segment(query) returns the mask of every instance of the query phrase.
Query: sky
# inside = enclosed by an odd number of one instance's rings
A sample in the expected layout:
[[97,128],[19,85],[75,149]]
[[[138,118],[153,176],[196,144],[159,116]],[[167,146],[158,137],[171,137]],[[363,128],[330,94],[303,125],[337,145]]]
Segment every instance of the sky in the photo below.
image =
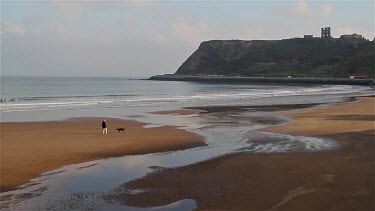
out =
[[20,75],[33,76],[109,76],[146,77],[157,74],[174,73],[178,68],[199,46],[202,41],[211,40],[231,39],[252,40],[274,40],[299,37],[309,33],[319,37],[321,27],[330,26],[333,38],[345,34],[359,33],[371,41],[374,37],[374,1],[306,1],[302,0],[292,1],[279,0],[269,1],[108,1],[5,1],[1,0],[1,76],[16,76]]

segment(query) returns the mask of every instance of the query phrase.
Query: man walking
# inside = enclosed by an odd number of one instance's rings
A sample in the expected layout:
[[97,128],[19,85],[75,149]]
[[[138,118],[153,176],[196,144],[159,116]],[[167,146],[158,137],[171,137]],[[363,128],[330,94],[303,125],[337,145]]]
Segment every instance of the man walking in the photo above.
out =
[[105,135],[103,134],[107,134],[107,132],[108,128],[107,130],[106,120],[103,120],[102,125],[103,130],[102,134]]

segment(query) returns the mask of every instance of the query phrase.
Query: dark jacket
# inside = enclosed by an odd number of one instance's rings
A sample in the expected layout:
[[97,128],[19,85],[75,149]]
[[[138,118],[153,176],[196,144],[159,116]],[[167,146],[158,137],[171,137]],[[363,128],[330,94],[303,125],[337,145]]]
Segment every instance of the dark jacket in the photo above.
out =
[[102,128],[106,128],[107,126],[105,121],[103,121],[102,124]]

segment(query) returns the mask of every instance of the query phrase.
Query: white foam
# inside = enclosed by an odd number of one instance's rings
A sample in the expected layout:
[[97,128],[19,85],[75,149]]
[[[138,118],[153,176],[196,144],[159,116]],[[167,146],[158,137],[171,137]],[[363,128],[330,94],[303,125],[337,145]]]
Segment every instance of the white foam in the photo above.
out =
[[110,95],[94,96],[76,97],[72,96],[64,97],[39,97],[3,98],[0,103],[0,112],[25,111],[33,111],[49,109],[50,110],[56,110],[81,107],[84,108],[94,106],[99,107],[116,105],[135,107],[142,106],[149,106],[166,103],[183,103],[187,106],[193,106],[194,104],[217,105],[235,105],[240,99],[242,104],[250,103],[252,99],[292,96],[322,96],[352,93],[368,92],[373,89],[370,87],[343,85],[326,85],[310,87],[303,86],[299,87],[283,86],[258,86],[250,85],[248,86],[241,86],[237,88],[226,89],[218,87],[205,88],[209,90],[202,91],[198,89],[190,92],[178,95],[173,93],[162,93],[153,96],[146,94],[144,96],[138,95]]
[[239,151],[247,151],[257,153],[264,153],[285,152],[308,151],[319,151],[330,150],[339,146],[334,140],[326,138],[320,137],[294,136],[283,134],[278,134],[263,132],[253,132],[248,134],[248,146],[240,149]]

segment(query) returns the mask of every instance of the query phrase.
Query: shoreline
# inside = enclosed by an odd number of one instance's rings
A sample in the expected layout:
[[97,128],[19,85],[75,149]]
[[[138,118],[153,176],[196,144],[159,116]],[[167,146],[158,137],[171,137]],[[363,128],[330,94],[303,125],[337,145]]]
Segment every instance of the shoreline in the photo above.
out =
[[151,191],[136,194],[121,193],[117,198],[118,202],[140,207],[147,207],[160,205],[179,200],[189,198],[197,201],[197,210],[215,209],[220,210],[234,209],[247,210],[341,210],[345,209],[356,210],[374,210],[373,200],[375,196],[375,173],[374,169],[375,153],[375,128],[374,113],[375,97],[366,97],[357,101],[338,103],[322,107],[316,107],[280,112],[292,118],[291,122],[281,125],[268,128],[264,131],[269,131],[294,135],[320,136],[334,139],[343,146],[336,150],[307,153],[277,153],[273,154],[235,153],[182,167],[165,169],[151,173],[142,178],[137,179],[123,185],[127,189],[147,189]]
[[225,82],[250,83],[268,84],[271,83],[294,84],[322,84],[345,85],[358,85],[371,86],[375,84],[375,79],[361,79],[339,78],[298,78],[276,77],[243,77],[216,75],[218,76],[205,76],[183,75],[173,75],[175,74],[170,75],[166,75],[158,75],[150,77],[148,80],[165,81],[184,81],[207,82],[214,82],[221,83]]
[[[102,135],[101,122],[104,118],[71,118],[66,120],[56,121],[22,122],[4,122],[0,123],[1,133],[1,177],[0,186],[1,192],[13,190],[19,186],[26,183],[31,179],[35,178],[46,172],[59,168],[66,165],[120,156],[153,153],[187,149],[205,145],[204,138],[199,135],[174,126],[164,126],[153,128],[143,128],[148,124],[132,120],[126,120],[111,118],[106,118],[109,130],[107,135]],[[123,127],[127,129],[123,132],[117,132],[114,128]]]

